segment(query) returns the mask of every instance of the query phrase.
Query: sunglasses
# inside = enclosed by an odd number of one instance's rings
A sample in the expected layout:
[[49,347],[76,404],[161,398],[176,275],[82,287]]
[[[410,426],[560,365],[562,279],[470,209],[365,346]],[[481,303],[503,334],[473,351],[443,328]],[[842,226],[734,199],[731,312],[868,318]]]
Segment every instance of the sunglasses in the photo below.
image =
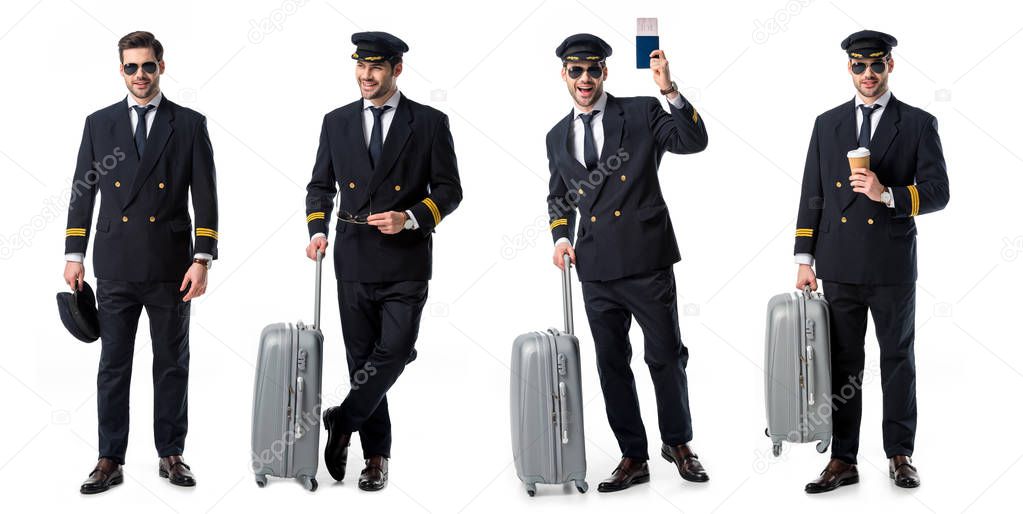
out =
[[156,73],[158,66],[157,62],[149,61],[141,64],[135,63],[127,63],[123,65],[123,70],[126,75],[135,75],[141,66],[142,71],[148,74]]
[[579,78],[583,73],[584,71],[589,74],[593,78],[600,78],[603,73],[603,68],[599,64],[585,68],[578,66],[571,66],[567,68],[567,73],[570,78],[575,79]]
[[368,216],[373,213],[362,215],[354,215],[348,212],[344,211],[338,211],[337,217],[341,221],[347,223],[355,224],[359,224],[363,225],[368,224]]
[[[870,69],[876,74],[881,74],[886,70],[888,61],[886,59],[881,61],[874,61],[869,64]],[[854,62],[851,66],[852,72],[857,75],[864,73],[868,65],[867,63],[859,62]]]

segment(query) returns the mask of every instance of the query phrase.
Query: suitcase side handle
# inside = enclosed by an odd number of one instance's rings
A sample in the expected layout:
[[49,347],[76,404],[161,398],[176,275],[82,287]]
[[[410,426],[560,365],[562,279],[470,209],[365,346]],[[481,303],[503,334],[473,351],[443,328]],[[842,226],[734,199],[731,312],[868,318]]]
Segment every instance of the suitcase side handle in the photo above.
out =
[[320,330],[321,299],[322,266],[322,262],[324,257],[324,252],[320,250],[317,250],[316,261],[316,269],[314,295],[314,316],[313,329]]
[[563,256],[562,287],[565,333],[570,334],[574,334],[573,312],[572,304],[571,281],[571,259],[569,253],[565,252]]
[[296,381],[296,400],[294,418],[294,439],[301,439],[305,434],[303,424],[305,421],[303,417],[303,397],[305,389],[303,377],[298,377]]
[[559,381],[559,400],[561,417],[560,421],[561,431],[561,440],[562,444],[568,444],[569,440],[568,429],[566,425],[567,409],[567,384],[563,381]]

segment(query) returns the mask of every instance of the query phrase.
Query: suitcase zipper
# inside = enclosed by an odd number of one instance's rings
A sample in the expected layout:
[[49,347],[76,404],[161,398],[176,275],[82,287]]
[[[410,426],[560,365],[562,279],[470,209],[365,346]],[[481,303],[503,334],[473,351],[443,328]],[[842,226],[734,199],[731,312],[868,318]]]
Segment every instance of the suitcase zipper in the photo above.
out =
[[557,336],[550,332],[543,334],[548,341],[547,364],[550,394],[549,403],[552,415],[552,421],[550,429],[550,441],[552,452],[551,468],[553,475],[550,479],[555,483],[559,483],[561,479],[561,462],[562,458],[560,441],[563,424],[563,414],[560,410],[560,405],[558,396],[556,359],[557,351]]
[[287,420],[288,431],[284,433],[287,458],[287,463],[286,468],[288,477],[293,476],[294,470],[294,457],[295,427],[298,414],[296,411],[297,403],[297,392],[295,388],[298,372],[297,367],[298,343],[298,327],[293,327],[289,325],[292,343],[290,350],[289,373],[288,389],[289,393],[288,397]]
[[800,406],[801,419],[800,420],[800,430],[802,442],[806,442],[810,436],[809,417],[809,406],[813,404],[813,400],[811,396],[811,384],[809,374],[809,364],[807,352],[807,342],[808,324],[806,304],[807,300],[804,295],[800,295],[799,309],[800,313],[800,346],[798,352],[800,363],[800,389],[802,400]]

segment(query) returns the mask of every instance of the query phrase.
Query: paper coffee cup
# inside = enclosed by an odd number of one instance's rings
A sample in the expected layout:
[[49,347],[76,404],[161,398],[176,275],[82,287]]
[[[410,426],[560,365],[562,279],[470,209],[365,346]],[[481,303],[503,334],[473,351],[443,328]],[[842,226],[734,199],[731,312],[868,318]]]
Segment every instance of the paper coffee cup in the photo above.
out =
[[862,147],[852,150],[847,153],[847,157],[849,161],[850,169],[861,168],[865,168],[869,169],[870,165],[870,150],[867,148]]

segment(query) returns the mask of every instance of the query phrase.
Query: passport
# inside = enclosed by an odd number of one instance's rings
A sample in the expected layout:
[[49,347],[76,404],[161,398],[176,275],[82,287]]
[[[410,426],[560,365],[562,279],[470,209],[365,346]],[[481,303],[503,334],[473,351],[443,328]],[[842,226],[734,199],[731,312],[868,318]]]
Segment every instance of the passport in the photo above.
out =
[[657,18],[637,18],[636,53],[636,65],[638,69],[650,69],[650,53],[659,48],[658,25]]

